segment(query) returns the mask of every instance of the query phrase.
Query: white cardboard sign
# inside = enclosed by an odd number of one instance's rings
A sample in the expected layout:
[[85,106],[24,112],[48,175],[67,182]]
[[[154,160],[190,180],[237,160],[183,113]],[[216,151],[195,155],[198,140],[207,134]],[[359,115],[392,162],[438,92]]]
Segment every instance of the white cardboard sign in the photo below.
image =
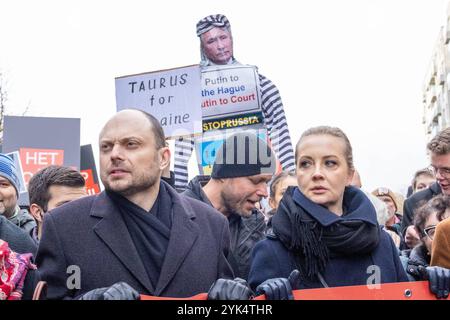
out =
[[115,78],[116,98],[117,111],[129,108],[135,108],[148,112],[160,121],[166,137],[175,137],[202,133],[201,95],[200,76],[200,69],[198,65],[177,68]]

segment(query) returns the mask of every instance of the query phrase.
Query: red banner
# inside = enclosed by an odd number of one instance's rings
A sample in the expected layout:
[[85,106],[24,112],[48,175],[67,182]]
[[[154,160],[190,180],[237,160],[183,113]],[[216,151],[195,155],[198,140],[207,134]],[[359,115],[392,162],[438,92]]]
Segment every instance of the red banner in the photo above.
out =
[[35,173],[40,170],[51,165],[63,165],[64,161],[64,150],[44,149],[24,148],[20,148],[19,151],[25,184],[28,186],[28,182]]
[[[435,295],[430,291],[428,281],[420,281],[416,282],[410,282],[392,283],[367,286],[369,285],[352,286],[328,288],[296,290],[293,291],[295,300],[436,300]],[[158,297],[146,295],[141,295],[141,300],[207,300],[207,293],[202,293],[191,297],[183,298]],[[254,298],[254,300],[265,300],[265,296],[263,295]]]
[[162,297],[146,295],[141,295],[141,300],[207,300],[207,293],[201,293],[194,296],[189,297],[185,298],[178,298],[166,297]]
[[93,173],[92,174],[92,169],[88,169],[84,170],[79,171],[85,180],[85,184],[86,190],[88,195],[94,195],[100,193],[100,189],[99,185],[94,182]]

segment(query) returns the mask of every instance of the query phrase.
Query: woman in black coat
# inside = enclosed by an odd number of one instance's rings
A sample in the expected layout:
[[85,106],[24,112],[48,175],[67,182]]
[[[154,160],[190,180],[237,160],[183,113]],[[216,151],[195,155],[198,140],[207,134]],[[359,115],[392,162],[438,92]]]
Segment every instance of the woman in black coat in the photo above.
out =
[[356,188],[350,186],[354,172],[352,150],[349,140],[340,129],[328,127],[315,127],[304,132],[296,146],[296,169],[298,186],[286,190],[278,210],[272,220],[272,233],[256,245],[252,253],[252,262],[249,278],[249,284],[258,294],[265,293],[268,299],[292,299],[292,289],[330,287],[356,285],[374,285],[382,283],[408,281],[398,256],[398,252],[389,235],[380,228],[377,222],[375,209],[363,192]]

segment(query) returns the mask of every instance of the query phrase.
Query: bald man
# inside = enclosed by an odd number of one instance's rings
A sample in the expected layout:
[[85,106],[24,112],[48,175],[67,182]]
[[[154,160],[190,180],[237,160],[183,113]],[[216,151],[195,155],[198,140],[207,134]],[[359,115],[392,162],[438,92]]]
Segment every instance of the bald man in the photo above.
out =
[[188,297],[208,290],[217,278],[232,278],[233,273],[226,259],[230,243],[230,238],[227,219],[208,205],[181,195],[161,179],[161,174],[170,159],[170,152],[166,145],[163,131],[159,123],[153,116],[139,110],[125,110],[118,113],[109,120],[101,131],[99,139],[101,179],[106,189],[100,194],[76,200],[55,209],[44,217],[43,234],[37,256],[37,263],[43,280],[48,282],[48,295],[49,299],[74,298],[88,300],[122,299],[126,300],[139,299],[140,294],[174,297]]

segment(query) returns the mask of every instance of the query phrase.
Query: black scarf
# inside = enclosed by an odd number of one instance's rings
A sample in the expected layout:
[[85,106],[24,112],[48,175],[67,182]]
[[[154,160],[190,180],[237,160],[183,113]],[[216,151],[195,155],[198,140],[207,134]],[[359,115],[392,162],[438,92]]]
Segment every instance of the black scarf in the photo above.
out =
[[172,222],[172,200],[165,187],[161,181],[158,196],[151,210],[148,212],[117,193],[107,191],[108,195],[118,207],[122,214],[124,220],[134,244],[142,260],[148,276],[154,288],[156,288],[166,253],[170,237],[170,233]]
[[379,227],[377,221],[375,208],[365,194],[357,188],[349,187],[345,188],[343,205],[347,212],[341,217],[331,212],[324,207],[313,202],[304,196],[297,187],[288,187],[281,201],[277,212],[272,219],[273,232],[286,247],[293,253],[298,269],[306,279],[315,280],[318,274],[323,272],[328,262],[331,257],[356,255],[370,253],[379,243]]

